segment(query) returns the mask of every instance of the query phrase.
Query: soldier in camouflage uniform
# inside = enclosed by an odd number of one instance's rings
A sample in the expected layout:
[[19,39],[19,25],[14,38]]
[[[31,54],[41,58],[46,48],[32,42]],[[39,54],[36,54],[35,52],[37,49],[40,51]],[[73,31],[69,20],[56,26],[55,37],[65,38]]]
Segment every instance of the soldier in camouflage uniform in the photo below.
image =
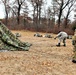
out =
[[4,24],[0,22],[0,50],[25,50],[25,51],[30,49],[28,48],[32,45],[31,44],[23,42],[22,42],[13,34],[12,33]]
[[76,63],[76,28],[75,31],[74,36],[72,42],[72,43],[74,47],[73,50],[73,57],[72,62],[75,63]]

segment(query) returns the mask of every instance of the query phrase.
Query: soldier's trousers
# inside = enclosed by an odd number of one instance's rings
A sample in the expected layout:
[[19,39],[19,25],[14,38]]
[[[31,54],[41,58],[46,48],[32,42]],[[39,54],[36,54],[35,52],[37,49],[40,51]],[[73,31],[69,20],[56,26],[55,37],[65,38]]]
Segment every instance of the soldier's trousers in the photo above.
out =
[[66,44],[65,40],[66,42],[66,38],[62,39],[60,37],[58,43],[61,43],[62,40],[63,44]]
[[73,60],[75,60],[76,62],[76,46],[74,46],[73,51]]

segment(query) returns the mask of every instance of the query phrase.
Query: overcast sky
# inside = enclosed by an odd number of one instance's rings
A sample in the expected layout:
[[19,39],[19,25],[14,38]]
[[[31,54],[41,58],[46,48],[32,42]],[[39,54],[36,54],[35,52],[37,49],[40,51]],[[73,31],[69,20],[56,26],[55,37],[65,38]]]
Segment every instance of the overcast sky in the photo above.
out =
[[[4,8],[2,4],[0,4],[0,19],[1,19],[5,17]],[[51,0],[45,0],[47,1],[47,5],[51,4]]]
[[[0,19],[4,18],[5,16],[4,9],[3,5],[0,4]],[[47,2],[47,6],[51,4],[51,0],[46,0]],[[71,13],[71,17],[73,20],[73,15],[75,14]]]
[[0,19],[4,18],[4,9],[2,5],[0,3]]

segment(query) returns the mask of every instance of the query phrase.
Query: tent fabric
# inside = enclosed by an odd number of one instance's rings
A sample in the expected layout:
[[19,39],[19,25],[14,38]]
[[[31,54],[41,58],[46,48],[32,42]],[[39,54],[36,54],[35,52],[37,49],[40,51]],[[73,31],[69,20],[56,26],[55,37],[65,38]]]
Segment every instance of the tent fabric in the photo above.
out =
[[0,23],[0,50],[25,50],[26,51],[30,49],[28,48],[32,45],[30,43],[26,42],[22,42],[8,29],[1,21]]

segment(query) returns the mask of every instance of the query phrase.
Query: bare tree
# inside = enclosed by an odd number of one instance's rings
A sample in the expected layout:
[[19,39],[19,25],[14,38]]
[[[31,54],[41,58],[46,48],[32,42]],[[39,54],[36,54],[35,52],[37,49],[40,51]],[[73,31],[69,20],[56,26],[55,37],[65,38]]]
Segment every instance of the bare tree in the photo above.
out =
[[41,13],[41,11],[42,7],[41,9],[43,2],[43,0],[30,0],[31,3],[34,10],[33,11],[33,23],[35,23],[37,28],[38,31],[38,25],[40,25]]
[[75,0],[53,0],[55,1],[59,11],[58,14],[58,27],[60,27],[61,20],[62,14],[63,16],[63,11],[70,3],[74,1]]
[[76,7],[75,9],[76,5],[75,3],[74,8],[74,19],[76,22]]
[[6,26],[8,24],[8,20],[10,9],[9,5],[10,7],[10,0],[1,0],[1,2],[4,6],[5,10],[5,14]]
[[[20,24],[20,19],[21,11],[26,10],[25,9],[27,5],[25,1],[26,0],[15,0],[13,3],[12,11],[14,12],[17,18],[17,23]],[[22,9],[23,9],[24,10],[22,10]]]
[[59,12],[57,4],[55,1],[56,0],[54,0],[51,2],[51,6],[48,7],[47,11],[48,13],[47,14],[50,22],[51,19],[52,27],[54,27],[55,23],[55,17],[58,16],[58,10]]
[[68,23],[68,19],[71,12],[74,8],[73,7],[76,1],[76,0],[72,0],[74,1],[71,1],[67,7],[67,13],[65,17],[65,22],[64,27],[66,28]]

